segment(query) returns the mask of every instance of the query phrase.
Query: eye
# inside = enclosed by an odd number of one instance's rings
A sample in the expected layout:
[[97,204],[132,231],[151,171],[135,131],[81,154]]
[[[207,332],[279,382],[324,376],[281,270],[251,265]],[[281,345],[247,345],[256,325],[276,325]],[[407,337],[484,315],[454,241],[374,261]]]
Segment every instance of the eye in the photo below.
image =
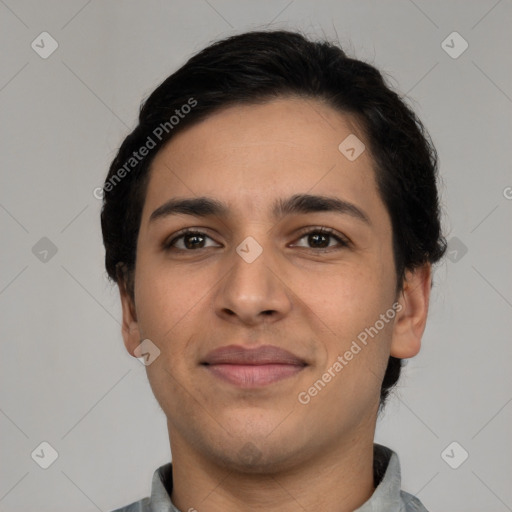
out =
[[[306,243],[311,245],[310,247],[304,246],[309,249],[313,249],[321,252],[339,249],[349,245],[349,241],[341,236],[335,234],[333,229],[321,227],[319,228],[310,229],[306,232],[303,232],[299,240],[306,239]],[[332,240],[338,243],[338,244],[331,245]],[[296,246],[300,247],[300,245],[294,244]]]
[[206,248],[205,243],[206,239],[213,240],[203,232],[188,229],[181,232],[179,235],[164,243],[163,247],[167,250],[174,249],[185,251],[200,249]]
[[[309,228],[302,232],[299,240],[305,239],[307,245],[294,244],[291,246],[302,247],[320,252],[335,250],[349,246],[350,242],[340,235],[335,234],[333,229],[322,227],[318,227],[313,229]],[[187,229],[180,232],[168,241],[164,242],[163,246],[164,250],[175,250],[188,252],[205,248],[219,246],[206,233],[196,230]],[[213,241],[214,245],[206,245],[207,240]]]

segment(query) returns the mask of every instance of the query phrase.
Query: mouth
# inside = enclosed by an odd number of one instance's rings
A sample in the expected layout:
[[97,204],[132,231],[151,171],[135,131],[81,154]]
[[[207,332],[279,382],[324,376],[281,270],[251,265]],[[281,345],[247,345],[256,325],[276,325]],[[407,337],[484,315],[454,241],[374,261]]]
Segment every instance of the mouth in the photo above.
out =
[[207,355],[201,365],[215,377],[242,388],[254,388],[266,386],[296,375],[302,371],[308,365],[304,360],[285,350],[278,347],[267,345],[252,349],[247,349],[241,346],[231,345],[214,350]]

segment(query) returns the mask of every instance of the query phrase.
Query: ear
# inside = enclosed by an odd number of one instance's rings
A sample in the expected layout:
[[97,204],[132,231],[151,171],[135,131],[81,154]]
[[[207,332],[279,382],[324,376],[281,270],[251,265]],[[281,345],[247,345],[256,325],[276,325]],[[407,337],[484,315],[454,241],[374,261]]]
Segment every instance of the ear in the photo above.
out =
[[134,301],[128,292],[125,278],[122,274],[118,279],[118,284],[120,295],[122,310],[122,334],[127,351],[134,357],[138,357],[134,354],[134,350],[140,345],[141,339],[138,325],[135,305]]
[[421,345],[421,339],[425,329],[428,311],[431,286],[431,264],[427,263],[415,269],[406,272],[403,289],[399,294],[396,319],[394,324],[390,355],[401,359],[414,357],[419,352]]

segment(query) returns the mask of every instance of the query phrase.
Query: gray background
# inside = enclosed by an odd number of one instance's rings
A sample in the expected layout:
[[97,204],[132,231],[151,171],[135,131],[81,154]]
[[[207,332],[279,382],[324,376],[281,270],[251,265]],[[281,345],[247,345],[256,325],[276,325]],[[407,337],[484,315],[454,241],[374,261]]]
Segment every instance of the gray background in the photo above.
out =
[[[468,1],[236,1],[232,0],[150,1],[28,1],[0,0],[0,33],[2,60],[0,68],[1,150],[0,214],[2,247],[0,264],[1,358],[0,426],[1,430],[0,511],[108,511],[149,494],[152,471],[170,459],[165,418],[148,386],[144,366],[125,351],[120,332],[120,307],[117,291],[105,278],[99,218],[100,204],[92,191],[101,184],[120,141],[135,124],[140,101],[187,58],[214,39],[255,28],[300,28],[309,34],[338,39],[348,53],[373,63],[393,77],[392,83],[411,98],[411,103],[430,131],[440,154],[445,232],[451,243],[448,258],[436,269],[429,321],[420,355],[409,361],[400,385],[378,425],[377,440],[394,448],[401,456],[404,489],[418,495],[431,512],[512,511],[512,444],[510,440],[512,388],[510,379],[512,316],[511,230],[512,204],[511,146],[512,72],[510,67],[512,7],[510,0]],[[44,440],[58,452],[58,459],[44,470],[30,456]],[[44,60],[30,45],[45,30],[59,43],[56,51]],[[455,30],[470,44],[458,58],[451,57],[440,44]],[[470,456],[455,470],[445,462],[460,463],[463,451],[458,445],[443,461],[442,452],[455,440]],[[447,40],[453,51],[461,50],[461,40]],[[58,251],[43,253],[50,245],[46,236]],[[39,448],[40,461],[50,453]]]

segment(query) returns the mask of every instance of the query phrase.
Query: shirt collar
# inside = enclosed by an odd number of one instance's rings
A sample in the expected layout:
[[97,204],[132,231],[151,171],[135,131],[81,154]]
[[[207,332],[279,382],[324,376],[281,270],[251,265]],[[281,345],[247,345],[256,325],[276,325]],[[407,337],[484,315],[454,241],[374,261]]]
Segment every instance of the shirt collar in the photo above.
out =
[[397,511],[402,510],[401,505],[400,486],[401,488],[401,471],[398,457],[396,453],[390,449],[380,444],[374,443],[374,461],[373,465],[375,490],[370,499],[353,512],[374,512],[386,510],[390,510]]

